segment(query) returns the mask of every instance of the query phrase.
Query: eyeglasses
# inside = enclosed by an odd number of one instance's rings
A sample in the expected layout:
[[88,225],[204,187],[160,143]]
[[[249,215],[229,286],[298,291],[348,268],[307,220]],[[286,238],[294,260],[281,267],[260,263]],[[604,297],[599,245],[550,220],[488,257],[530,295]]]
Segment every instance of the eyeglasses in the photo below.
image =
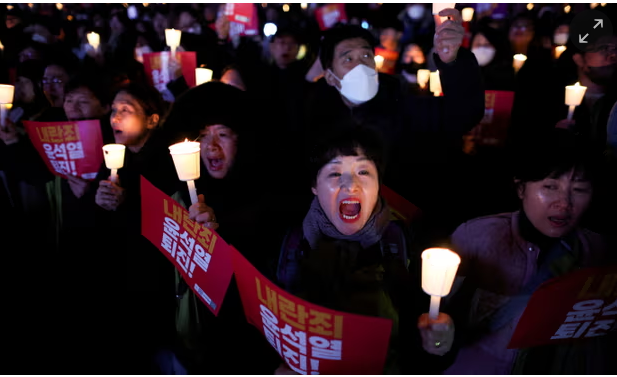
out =
[[64,81],[62,79],[58,78],[43,78],[41,81],[41,83],[45,85],[48,84],[62,84]]

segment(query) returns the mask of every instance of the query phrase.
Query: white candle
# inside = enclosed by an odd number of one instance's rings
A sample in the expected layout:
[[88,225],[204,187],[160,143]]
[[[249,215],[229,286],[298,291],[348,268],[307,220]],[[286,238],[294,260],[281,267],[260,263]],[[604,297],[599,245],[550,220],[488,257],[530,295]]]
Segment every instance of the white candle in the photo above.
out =
[[473,18],[474,12],[474,8],[469,7],[462,9],[462,17],[464,22],[471,22]]
[[556,46],[555,49],[555,59],[558,59],[565,50],[567,49],[566,46]]
[[165,29],[166,44],[170,47],[171,51],[171,54],[172,58],[175,57],[175,53],[176,49],[180,46],[181,36],[182,32],[180,30],[170,29]]
[[106,144],[103,148],[105,163],[107,168],[111,170],[111,181],[116,184],[118,180],[117,174],[117,170],[123,167],[126,147],[122,144]]
[[182,181],[186,181],[189,189],[189,193],[191,197],[192,205],[198,202],[194,181],[200,177],[200,143],[196,142],[189,142],[186,138],[185,141],[173,145],[169,147],[179,179]]
[[433,3],[432,6],[432,11],[433,15],[437,15],[444,9],[448,9],[453,8],[455,7],[455,3]]
[[374,58],[377,70],[378,70],[382,69],[384,61],[385,60],[383,56],[379,55],[376,55]]
[[100,44],[100,36],[98,33],[92,32],[87,34],[87,38],[88,42],[94,49],[95,50],[97,50]]
[[575,85],[567,86],[566,87],[565,99],[565,103],[569,108],[567,120],[571,120],[576,106],[578,106],[582,103],[587,87],[581,86],[578,81]]
[[523,54],[515,54],[513,58],[513,67],[515,70],[515,72],[518,72],[522,67],[527,59],[527,57]]
[[8,115],[9,110],[11,109],[14,95],[15,88],[13,85],[9,85],[1,84],[0,87],[0,126],[4,130],[6,130],[6,119]]
[[424,89],[429,81],[431,72],[427,69],[419,69],[417,72],[417,80],[420,87]]
[[422,289],[431,296],[431,301],[429,313],[430,318],[434,319],[438,318],[440,298],[449,295],[459,265],[461,261],[459,255],[450,250],[441,248],[432,248],[424,251],[421,256],[422,260]]
[[212,80],[213,72],[212,70],[205,68],[197,68],[195,69],[196,75],[196,84],[197,86],[210,81]]
[[442,89],[440,81],[439,71],[435,71],[430,73],[430,90],[434,95],[435,96],[440,96],[442,92]]

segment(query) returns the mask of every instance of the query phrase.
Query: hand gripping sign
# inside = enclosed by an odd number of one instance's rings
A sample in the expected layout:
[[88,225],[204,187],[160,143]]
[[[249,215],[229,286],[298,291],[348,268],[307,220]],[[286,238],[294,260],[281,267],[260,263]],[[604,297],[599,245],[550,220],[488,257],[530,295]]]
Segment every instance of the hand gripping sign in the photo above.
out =
[[617,329],[616,323],[617,315],[617,266],[602,267],[582,269],[546,282],[536,290],[529,301],[513,335],[508,348],[524,348],[550,344],[565,343],[588,338],[602,336]]
[[102,149],[103,144],[100,124],[99,120],[83,120],[85,121],[45,122],[22,121],[31,141],[50,171],[55,175],[65,178],[69,175],[76,176],[88,180],[94,180],[104,160]]
[[382,374],[388,349],[392,323],[389,319],[358,315],[331,310],[305,301],[286,292],[264,277],[235,249],[231,247],[235,276],[248,322],[258,328],[292,371],[302,374]]
[[141,181],[142,215],[142,235],[155,245],[174,265],[181,274],[187,284],[214,314],[217,316],[232,277],[233,268],[229,251],[229,247],[217,233],[189,219],[189,213],[174,200],[163,193],[142,176]]

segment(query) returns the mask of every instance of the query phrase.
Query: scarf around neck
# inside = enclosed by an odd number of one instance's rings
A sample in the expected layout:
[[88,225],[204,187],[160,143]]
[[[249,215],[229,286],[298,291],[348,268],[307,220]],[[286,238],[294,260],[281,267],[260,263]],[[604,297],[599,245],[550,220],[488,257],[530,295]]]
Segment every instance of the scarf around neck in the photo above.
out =
[[339,240],[354,241],[359,242],[362,248],[366,248],[380,241],[384,232],[390,221],[390,211],[384,200],[380,196],[375,210],[363,228],[355,234],[347,235],[340,233],[327,217],[320,204],[316,196],[312,202],[309,210],[303,222],[303,233],[311,248],[315,248],[320,240],[325,237]]

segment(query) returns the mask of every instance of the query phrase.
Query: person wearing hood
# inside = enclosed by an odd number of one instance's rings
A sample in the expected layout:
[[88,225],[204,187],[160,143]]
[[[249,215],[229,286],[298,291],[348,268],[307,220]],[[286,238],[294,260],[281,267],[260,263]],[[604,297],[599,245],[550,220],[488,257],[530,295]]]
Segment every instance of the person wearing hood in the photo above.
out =
[[[270,277],[269,261],[273,260],[284,233],[283,218],[276,209],[283,205],[276,195],[287,188],[264,178],[264,165],[276,163],[265,147],[267,140],[260,132],[263,128],[257,108],[247,93],[233,86],[219,82],[208,82],[187,91],[175,101],[164,126],[173,131],[173,141],[197,140],[201,143],[200,178],[195,181],[199,202],[192,205],[186,187],[181,190],[181,200],[189,210],[190,218],[216,231],[228,244],[232,244],[258,269]],[[177,317],[178,345],[171,351],[190,374],[270,374],[276,367],[277,355],[257,329],[246,322],[236,283],[232,280],[218,316],[214,316],[180,278],[176,293],[180,301]],[[243,363],[229,363],[233,355],[243,355]]]
[[499,31],[489,26],[491,20],[487,18],[481,20],[476,32],[472,38],[471,43],[471,51],[475,56],[481,69],[485,90],[498,90],[513,91],[515,87],[515,75],[512,66],[512,54],[506,35]]
[[[464,33],[460,11],[453,9],[445,9],[439,15],[452,17],[436,29],[435,44],[437,53],[434,57],[439,69],[443,97],[413,96],[402,95],[400,83],[396,77],[377,73],[374,57],[375,42],[370,32],[358,26],[346,25],[328,30],[322,40],[320,57],[325,73],[325,77],[317,82],[313,95],[307,102],[306,120],[307,140],[311,143],[347,125],[361,123],[376,130],[385,141],[389,159],[393,161],[384,177],[384,184],[427,212],[431,212],[430,207],[445,205],[444,196],[436,195],[439,190],[449,186],[442,180],[449,175],[442,170],[451,168],[461,150],[462,136],[479,123],[484,113],[484,92],[478,64],[473,54],[468,49],[460,48]],[[408,183],[410,173],[414,177],[412,186]]]

